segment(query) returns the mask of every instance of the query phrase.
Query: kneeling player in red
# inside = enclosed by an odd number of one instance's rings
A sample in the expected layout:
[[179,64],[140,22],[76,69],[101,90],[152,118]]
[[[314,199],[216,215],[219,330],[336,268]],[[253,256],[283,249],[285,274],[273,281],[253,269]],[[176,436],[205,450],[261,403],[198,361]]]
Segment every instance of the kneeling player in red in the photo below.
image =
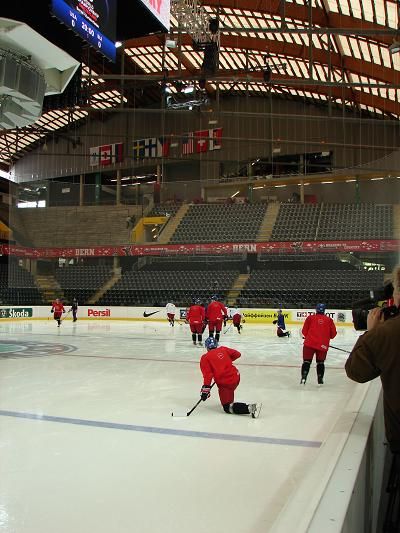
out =
[[203,354],[200,361],[200,366],[203,376],[203,385],[200,392],[201,398],[204,401],[210,397],[210,392],[212,380],[215,382],[218,388],[220,400],[225,412],[233,414],[250,414],[254,418],[258,417],[261,409],[261,404],[249,404],[238,402],[234,402],[234,392],[240,381],[240,375],[238,369],[231,363],[242,355],[239,351],[226,347],[217,345],[217,341],[212,337],[208,337],[205,342],[207,353]]

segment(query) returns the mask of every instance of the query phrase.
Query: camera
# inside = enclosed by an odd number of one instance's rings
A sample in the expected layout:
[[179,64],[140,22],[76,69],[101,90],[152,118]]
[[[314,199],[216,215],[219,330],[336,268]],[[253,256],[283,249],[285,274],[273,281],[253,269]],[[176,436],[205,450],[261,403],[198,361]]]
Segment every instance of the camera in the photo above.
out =
[[[367,317],[370,310],[380,305],[378,303],[392,298],[394,289],[393,284],[388,281],[383,287],[370,291],[370,296],[362,300],[353,303],[352,309],[353,323],[356,330],[367,330]],[[399,307],[392,305],[394,306],[382,306],[382,315],[385,320],[397,316],[400,312]]]

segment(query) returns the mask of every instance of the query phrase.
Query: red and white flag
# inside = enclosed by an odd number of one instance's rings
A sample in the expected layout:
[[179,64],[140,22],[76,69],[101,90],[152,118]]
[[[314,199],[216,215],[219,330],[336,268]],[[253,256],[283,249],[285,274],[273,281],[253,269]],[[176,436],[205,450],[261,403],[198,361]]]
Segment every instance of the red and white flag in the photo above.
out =
[[195,145],[196,149],[195,150],[196,153],[207,152],[208,150],[208,142],[209,130],[203,130],[199,131],[196,131],[194,135],[196,140]]
[[123,143],[115,143],[113,144],[103,145],[98,147],[94,147],[90,148],[90,166],[94,166],[98,165],[102,166],[106,166],[118,163],[123,161]]

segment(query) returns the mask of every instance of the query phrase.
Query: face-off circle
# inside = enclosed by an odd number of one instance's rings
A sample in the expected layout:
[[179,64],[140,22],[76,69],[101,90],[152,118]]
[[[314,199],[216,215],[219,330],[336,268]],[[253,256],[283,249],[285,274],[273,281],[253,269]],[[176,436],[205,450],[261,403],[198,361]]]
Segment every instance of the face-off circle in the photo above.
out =
[[0,358],[9,358],[32,357],[38,357],[56,355],[64,355],[76,351],[77,347],[72,345],[57,343],[45,343],[29,341],[15,340],[8,340],[6,341],[0,341]]

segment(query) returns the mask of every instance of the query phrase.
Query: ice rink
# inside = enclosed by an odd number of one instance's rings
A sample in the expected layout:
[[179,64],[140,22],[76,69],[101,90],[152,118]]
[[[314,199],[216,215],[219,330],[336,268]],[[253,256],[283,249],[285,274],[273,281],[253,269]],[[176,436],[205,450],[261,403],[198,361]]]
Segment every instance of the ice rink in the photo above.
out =
[[[305,490],[307,501],[317,499],[324,476],[328,476],[347,431],[346,413],[356,410],[367,387],[348,381],[343,368],[347,353],[329,349],[324,386],[317,387],[315,365],[311,368],[306,386],[299,386],[302,342],[298,328],[291,328],[292,338],[276,338],[274,326],[244,325],[241,336],[231,327],[220,342],[243,352],[237,364],[242,376],[235,400],[263,403],[259,419],[224,414],[214,389],[208,402],[202,402],[189,418],[172,418],[171,411],[187,411],[198,401],[202,378],[198,364],[204,349],[193,346],[188,326],[177,324],[173,329],[167,322],[65,321],[59,329],[54,321],[50,321],[0,322],[0,533],[263,533],[272,531],[289,507],[290,502]],[[349,327],[341,327],[331,344],[344,350],[352,348],[358,334]]]

